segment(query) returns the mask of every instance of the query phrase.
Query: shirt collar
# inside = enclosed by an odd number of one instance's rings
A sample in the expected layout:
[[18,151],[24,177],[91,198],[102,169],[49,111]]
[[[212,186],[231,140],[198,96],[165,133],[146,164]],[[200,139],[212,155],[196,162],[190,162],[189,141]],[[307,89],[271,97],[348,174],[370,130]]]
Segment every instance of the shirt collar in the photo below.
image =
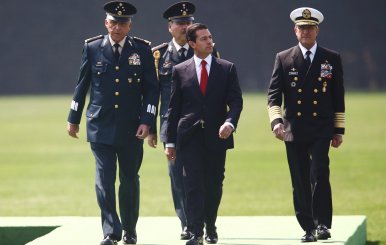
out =
[[[302,52],[303,56],[305,56],[308,49],[307,50],[304,46],[303,47],[299,41],[299,46]],[[311,49],[310,50],[312,55],[315,55],[317,47],[317,43],[315,41],[315,43]]]
[[[125,36],[118,44],[121,46],[119,47],[123,47],[125,43],[127,37]],[[111,38],[110,34],[109,36],[109,40],[112,47],[115,43]]]
[[187,51],[189,48],[189,44],[188,43],[184,43],[186,44],[182,46],[178,44],[175,40],[175,38],[173,38],[172,41],[175,47],[176,47],[177,53],[183,46]]
[[[193,56],[196,67],[200,67],[201,65],[202,59],[198,57],[195,55]],[[209,65],[210,68],[212,60],[212,56],[210,53],[204,60],[208,63],[206,64]]]

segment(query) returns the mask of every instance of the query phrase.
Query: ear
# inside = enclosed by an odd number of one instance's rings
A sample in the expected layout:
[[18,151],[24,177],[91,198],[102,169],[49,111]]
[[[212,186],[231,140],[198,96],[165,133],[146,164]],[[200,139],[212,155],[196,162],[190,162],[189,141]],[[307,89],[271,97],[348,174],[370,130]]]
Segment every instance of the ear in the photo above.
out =
[[104,22],[105,23],[105,27],[108,28],[108,20],[106,18]]
[[188,41],[190,47],[193,49],[195,48],[196,44],[194,41]]

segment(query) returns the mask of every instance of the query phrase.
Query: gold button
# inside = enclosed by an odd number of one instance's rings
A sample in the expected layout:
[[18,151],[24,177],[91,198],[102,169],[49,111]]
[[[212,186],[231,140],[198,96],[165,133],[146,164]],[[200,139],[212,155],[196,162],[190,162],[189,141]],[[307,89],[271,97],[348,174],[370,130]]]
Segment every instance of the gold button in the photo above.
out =
[[135,74],[134,72],[134,76],[137,76],[136,72]]
[[318,93],[318,89],[314,89],[314,93]]
[[297,103],[300,104],[302,103],[301,100],[298,100]]
[[315,105],[319,103],[317,101],[313,101],[314,106]]
[[301,112],[297,112],[297,116],[301,116]]
[[318,81],[322,81],[322,78],[320,77],[318,77]]
[[115,92],[115,95],[118,96],[119,94],[119,92]]
[[141,81],[138,77],[137,82],[139,83]]
[[315,113],[314,111],[313,116],[316,117],[317,115],[316,111]]
[[115,66],[115,70],[119,70],[119,66]]
[[118,108],[119,106],[117,104],[113,107]]
[[131,83],[132,82],[132,78],[128,78],[128,82]]
[[302,89],[298,89],[298,92],[301,93],[302,91]]
[[119,79],[115,79],[115,82],[118,83],[119,83]]
[[297,81],[298,79],[298,77],[294,77],[294,81]]

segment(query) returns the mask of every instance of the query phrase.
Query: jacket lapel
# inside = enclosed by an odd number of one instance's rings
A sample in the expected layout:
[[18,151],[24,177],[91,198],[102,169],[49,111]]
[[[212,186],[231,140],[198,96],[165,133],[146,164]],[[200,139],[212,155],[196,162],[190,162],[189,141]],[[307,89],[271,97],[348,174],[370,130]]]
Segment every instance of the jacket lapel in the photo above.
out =
[[213,56],[212,57],[212,61],[210,69],[208,76],[208,81],[206,90],[206,94],[211,93],[209,92],[213,89],[211,88],[215,88],[216,78],[216,74],[218,74],[218,70],[220,67],[220,66],[217,61],[217,58]]
[[111,63],[115,63],[115,60],[113,50],[111,45],[109,41],[108,35],[105,35],[104,39],[101,45],[101,47],[102,53],[105,59],[109,61]]
[[202,96],[201,90],[200,89],[196,71],[195,63],[193,58],[190,58],[186,64],[185,68],[186,76],[188,76],[188,83],[191,84],[192,89],[194,89],[194,92],[198,94],[197,96]]

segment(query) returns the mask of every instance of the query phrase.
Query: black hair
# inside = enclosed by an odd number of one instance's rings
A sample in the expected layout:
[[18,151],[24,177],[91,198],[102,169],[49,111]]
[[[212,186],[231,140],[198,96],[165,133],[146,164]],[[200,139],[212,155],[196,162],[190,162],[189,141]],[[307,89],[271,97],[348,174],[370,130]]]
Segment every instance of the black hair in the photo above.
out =
[[197,31],[199,30],[208,29],[208,27],[204,24],[198,23],[197,23],[190,25],[187,29],[186,38],[187,36],[187,41],[191,41],[196,42],[197,36]]

